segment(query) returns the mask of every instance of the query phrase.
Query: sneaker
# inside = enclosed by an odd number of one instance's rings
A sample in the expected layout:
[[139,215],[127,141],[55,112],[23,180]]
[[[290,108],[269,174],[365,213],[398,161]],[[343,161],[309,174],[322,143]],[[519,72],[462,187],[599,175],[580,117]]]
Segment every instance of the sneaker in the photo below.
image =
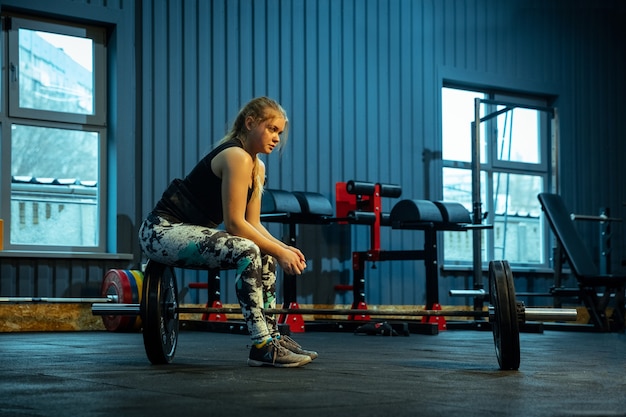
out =
[[255,345],[251,347],[248,363],[249,366],[263,366],[286,367],[299,367],[311,362],[311,357],[294,353],[280,345],[277,340],[272,340],[262,347],[258,349]]
[[318,357],[318,352],[303,349],[297,342],[290,337],[285,335],[281,335],[278,342],[281,346],[294,353],[301,355],[309,356],[312,360]]

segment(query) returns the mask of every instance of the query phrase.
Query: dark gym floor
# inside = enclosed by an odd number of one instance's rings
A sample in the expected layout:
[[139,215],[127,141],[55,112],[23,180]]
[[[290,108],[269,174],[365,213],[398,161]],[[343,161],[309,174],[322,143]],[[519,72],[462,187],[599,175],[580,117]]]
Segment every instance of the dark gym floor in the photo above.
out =
[[495,416],[626,416],[626,336],[622,333],[596,333],[552,330],[521,334],[521,365],[519,371],[499,371],[491,332],[466,330],[447,330],[435,335],[369,336],[343,332],[305,332],[291,335],[306,347],[319,351],[320,357],[301,369],[250,368],[246,364],[249,339],[246,335],[185,330],[181,332],[174,363],[161,366],[150,365],[145,355],[141,334],[123,334],[103,332],[29,333],[0,333],[0,416],[249,416],[253,417],[268,416]]

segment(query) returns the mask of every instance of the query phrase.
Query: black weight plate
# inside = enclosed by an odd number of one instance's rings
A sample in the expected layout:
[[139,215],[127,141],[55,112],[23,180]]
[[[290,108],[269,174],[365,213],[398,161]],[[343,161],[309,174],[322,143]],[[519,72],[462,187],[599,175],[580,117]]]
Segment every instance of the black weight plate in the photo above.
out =
[[507,261],[491,261],[489,267],[489,279],[491,302],[493,309],[493,313],[490,318],[494,339],[495,347],[500,369],[505,370],[518,370],[520,363],[520,352],[519,329],[516,300],[512,273],[509,265]]
[[141,314],[143,325],[143,336],[146,353],[151,363],[156,365],[170,363],[174,359],[179,329],[177,290],[176,278],[173,269],[165,265],[149,261],[144,274],[143,293],[141,304]]

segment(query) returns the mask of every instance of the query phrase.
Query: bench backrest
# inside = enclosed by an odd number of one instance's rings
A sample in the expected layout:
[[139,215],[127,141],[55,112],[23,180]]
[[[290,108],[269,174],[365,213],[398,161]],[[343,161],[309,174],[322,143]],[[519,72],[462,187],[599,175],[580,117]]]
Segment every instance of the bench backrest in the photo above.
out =
[[548,193],[540,193],[538,197],[544,212],[553,232],[560,243],[564,251],[569,264],[576,276],[598,276],[598,270],[588,249],[584,241],[574,225],[570,211],[568,211],[563,200],[559,195]]

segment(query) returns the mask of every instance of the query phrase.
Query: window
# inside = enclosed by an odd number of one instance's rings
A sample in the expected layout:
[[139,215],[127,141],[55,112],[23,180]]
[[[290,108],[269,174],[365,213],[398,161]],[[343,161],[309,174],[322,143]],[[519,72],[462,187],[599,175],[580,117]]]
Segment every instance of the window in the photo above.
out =
[[[552,114],[545,98],[520,96],[489,91],[472,90],[444,87],[442,91],[442,121],[443,199],[462,203],[472,213],[475,201],[472,172],[480,166],[480,211],[486,216],[484,222],[494,227],[482,231],[481,248],[481,258],[483,262],[493,259],[504,259],[519,266],[547,266],[548,255],[540,219],[541,207],[537,199],[537,194],[548,188],[549,175],[548,150]],[[444,264],[449,265],[464,265],[471,264],[473,257],[472,233],[444,232]],[[477,104],[480,117],[480,164],[474,164],[472,155],[473,129]]]
[[16,250],[74,250],[92,252],[105,252],[106,162],[106,91],[105,32],[103,28],[4,14],[2,18],[2,60],[8,64],[3,66],[2,103],[8,103],[7,108],[0,109],[2,170],[1,192],[3,197],[0,206],[0,215],[5,221],[4,248]]

